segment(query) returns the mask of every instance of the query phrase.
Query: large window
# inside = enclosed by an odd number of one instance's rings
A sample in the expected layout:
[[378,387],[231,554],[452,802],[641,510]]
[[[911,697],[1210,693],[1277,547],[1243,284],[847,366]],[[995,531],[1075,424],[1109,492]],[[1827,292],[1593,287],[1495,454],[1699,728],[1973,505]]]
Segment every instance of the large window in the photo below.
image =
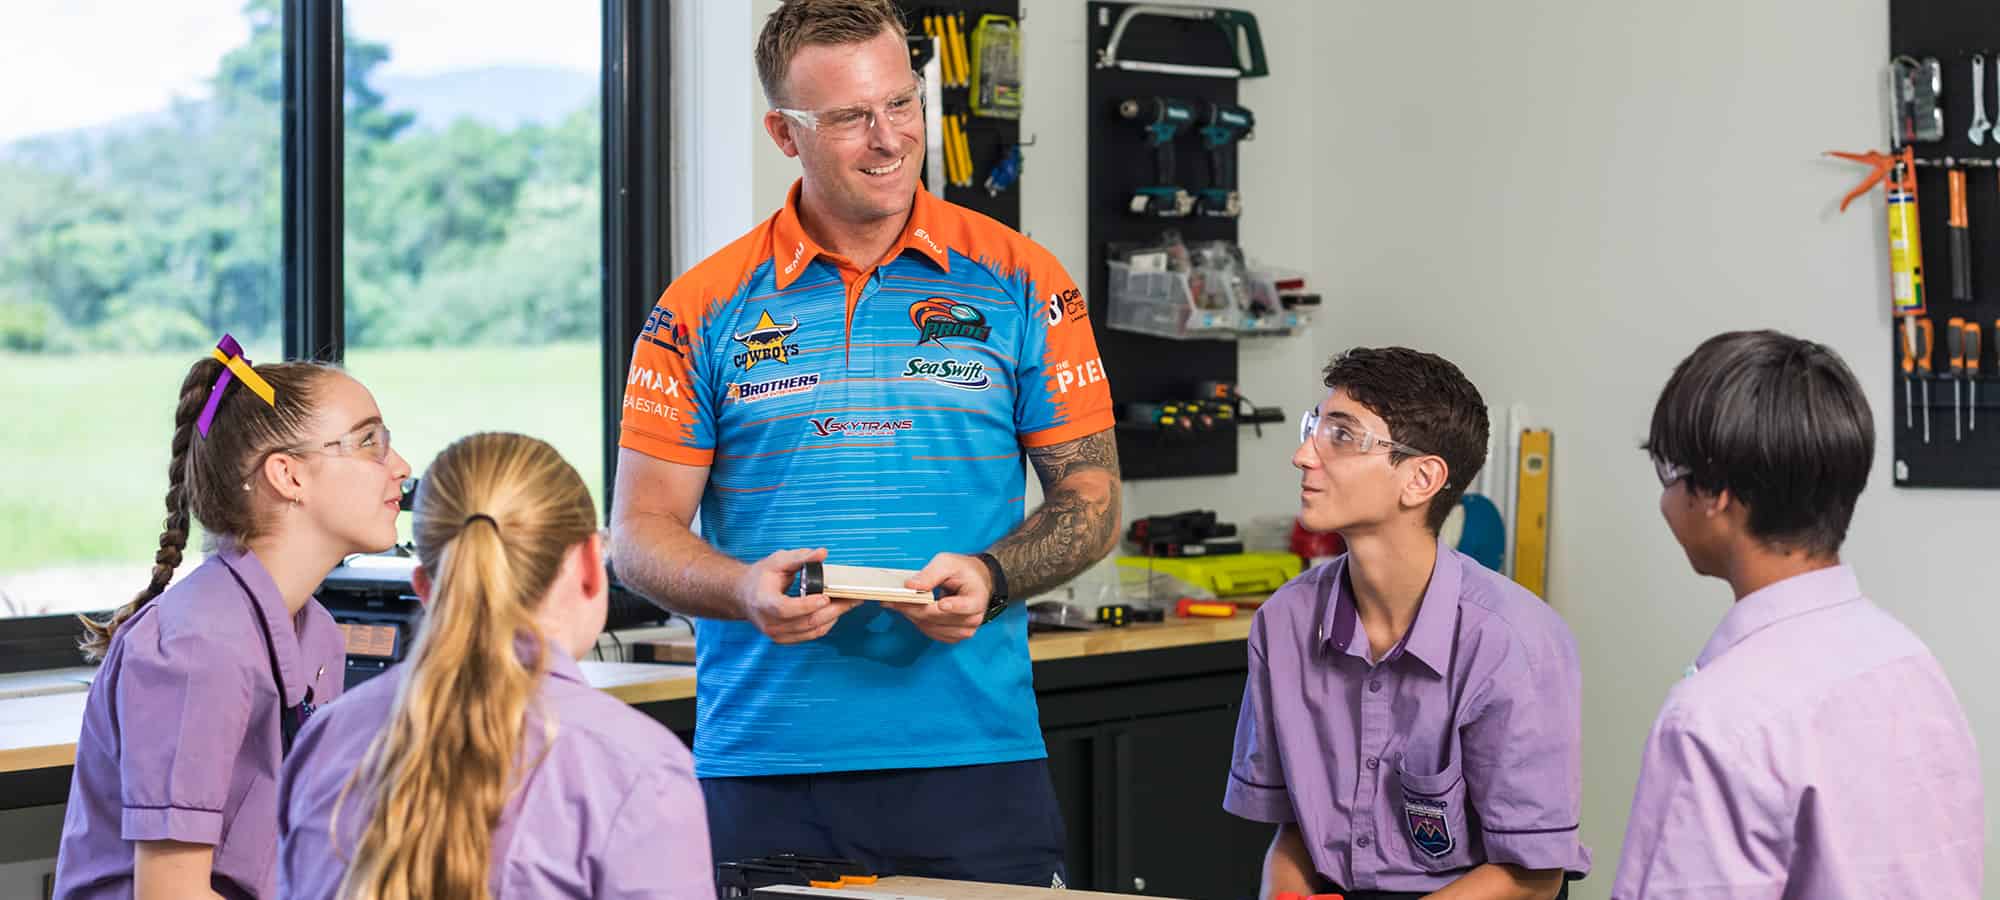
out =
[[377,395],[403,452],[419,470],[451,439],[479,430],[516,430],[549,440],[582,473],[602,504],[625,363],[643,317],[667,279],[667,3],[649,0],[502,5],[462,0],[122,0],[12,0],[0,4],[0,33],[19,36],[0,63],[0,243],[0,671],[76,663],[74,612],[114,608],[145,583],[160,531],[175,394],[189,365],[227,331],[259,362],[291,354],[341,361]]
[[0,4],[0,34],[15,35],[0,63],[0,188],[0,525],[0,619],[115,607],[146,583],[163,516],[169,442],[178,387],[189,365],[226,330],[238,337],[253,360],[278,358],[282,339],[281,222],[282,32],[277,0],[186,0],[126,3],[110,21],[100,4],[30,0]]
[[544,439],[558,448],[596,490],[603,482],[600,82],[603,32],[599,9],[580,3],[517,4],[500,16],[481,0],[347,0],[344,215],[345,357],[348,370],[373,390],[395,432],[398,447],[419,473],[450,440],[481,430],[518,431]]

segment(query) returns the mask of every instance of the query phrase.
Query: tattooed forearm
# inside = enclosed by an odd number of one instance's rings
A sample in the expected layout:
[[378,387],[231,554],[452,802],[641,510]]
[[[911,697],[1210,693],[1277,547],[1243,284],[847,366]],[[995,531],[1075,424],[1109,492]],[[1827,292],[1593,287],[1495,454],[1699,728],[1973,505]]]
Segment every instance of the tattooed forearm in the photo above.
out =
[[1067,442],[1029,451],[1029,457],[1044,488],[1045,500],[1021,525],[991,549],[1005,573],[1010,594],[1017,599],[1030,597],[1066,582],[1108,554],[1115,545],[1121,506],[1119,471],[1114,434],[1109,430]]

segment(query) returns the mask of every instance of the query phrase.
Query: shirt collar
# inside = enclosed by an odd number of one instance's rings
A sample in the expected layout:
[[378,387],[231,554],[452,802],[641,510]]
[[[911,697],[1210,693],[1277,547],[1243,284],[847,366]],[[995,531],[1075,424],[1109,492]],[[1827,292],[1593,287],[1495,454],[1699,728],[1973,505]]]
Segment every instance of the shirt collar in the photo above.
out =
[[[1406,653],[1440,676],[1447,674],[1463,579],[1456,553],[1440,541],[1431,577],[1414,621],[1400,642],[1383,659],[1384,663],[1394,661]],[[1366,658],[1366,638],[1359,622],[1346,571],[1349,557],[1343,556],[1333,563],[1328,575],[1333,581],[1325,592],[1317,640],[1335,649]]]
[[[777,290],[787,289],[803,274],[813,260],[822,255],[833,256],[814,241],[805,231],[799,218],[797,207],[803,183],[801,179],[795,181],[783,206],[773,220],[769,252],[774,264],[774,285]],[[916,192],[911,214],[902,237],[886,258],[893,259],[912,249],[937,266],[941,271],[949,273],[950,244],[939,233],[946,209],[943,202],[920,188]]]
[[317,674],[304,672],[299,636],[275,581],[253,551],[240,545],[226,544],[215,554],[216,558],[232,572],[249,594],[254,611],[269,637],[285,692],[285,706],[295,706],[302,702],[308,689],[317,679]]
[[1788,578],[1760,589],[1736,602],[1704,647],[1695,663],[1696,669],[1705,668],[1730,649],[1755,633],[1782,621],[1861,598],[1858,581],[1851,568],[1845,565],[1837,565]]
[[581,684],[587,684],[582,674],[579,664],[562,648],[538,634],[524,632],[517,635],[515,642],[516,655],[524,665],[532,666],[538,644],[545,649],[548,675]]

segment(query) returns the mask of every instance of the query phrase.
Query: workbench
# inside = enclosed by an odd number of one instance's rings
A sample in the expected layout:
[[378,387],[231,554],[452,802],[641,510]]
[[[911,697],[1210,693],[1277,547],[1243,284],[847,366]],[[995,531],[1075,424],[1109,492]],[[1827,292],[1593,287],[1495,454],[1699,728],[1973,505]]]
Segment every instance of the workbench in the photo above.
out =
[[[1068,827],[1066,859],[1072,887],[1193,898],[1241,896],[1256,879],[1272,829],[1227,816],[1220,808],[1244,678],[1250,615],[1246,612],[1234,618],[1178,620],[1091,631],[1036,633],[1028,641],[1053,784]],[[91,669],[77,668],[0,678],[0,809],[63,804],[67,795]],[[587,681],[646,713],[691,743],[695,720],[693,665],[581,661]]]

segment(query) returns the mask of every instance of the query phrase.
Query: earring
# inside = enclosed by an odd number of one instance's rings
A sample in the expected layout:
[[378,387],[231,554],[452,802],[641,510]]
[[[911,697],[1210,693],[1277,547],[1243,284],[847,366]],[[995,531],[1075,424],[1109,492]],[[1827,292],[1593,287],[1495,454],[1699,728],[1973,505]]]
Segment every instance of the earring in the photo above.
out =
[[242,485],[242,490],[245,492],[251,492],[251,487],[250,483],[246,481]]

